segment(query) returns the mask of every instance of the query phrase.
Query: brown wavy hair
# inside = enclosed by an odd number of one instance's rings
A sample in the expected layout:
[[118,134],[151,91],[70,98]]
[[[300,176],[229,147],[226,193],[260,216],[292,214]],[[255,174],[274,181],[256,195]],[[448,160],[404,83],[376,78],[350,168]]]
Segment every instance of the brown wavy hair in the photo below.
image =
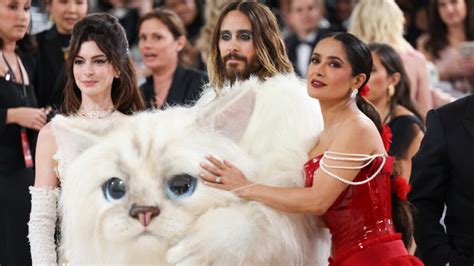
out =
[[78,53],[83,42],[88,41],[94,41],[110,62],[119,74],[119,78],[114,78],[112,85],[111,97],[115,109],[125,114],[129,114],[144,109],[144,103],[140,92],[137,86],[136,74],[129,55],[128,44],[124,28],[119,23],[117,18],[105,13],[97,13],[88,15],[75,24],[73,30],[70,44],[66,61],[66,84],[64,90],[64,102],[62,108],[62,112],[68,115],[76,114],[79,109],[81,104],[81,91],[76,85],[73,73],[74,60]]
[[226,5],[223,9],[212,35],[210,51],[207,67],[210,83],[215,88],[222,88],[225,82],[225,69],[219,49],[220,31],[223,20],[230,11],[238,10],[246,15],[249,19],[252,26],[253,36],[253,43],[256,51],[256,55],[259,67],[255,74],[261,81],[279,74],[294,73],[293,67],[287,55],[286,49],[275,17],[268,7],[262,4],[256,2],[234,1]]
[[[430,2],[428,16],[429,25],[428,30],[429,37],[424,47],[435,59],[439,59],[442,50],[449,46],[448,33],[448,27],[443,21],[439,12],[439,0],[434,0]],[[470,41],[474,40],[474,0],[464,0],[465,2],[467,13],[464,23],[465,29],[466,41]]]

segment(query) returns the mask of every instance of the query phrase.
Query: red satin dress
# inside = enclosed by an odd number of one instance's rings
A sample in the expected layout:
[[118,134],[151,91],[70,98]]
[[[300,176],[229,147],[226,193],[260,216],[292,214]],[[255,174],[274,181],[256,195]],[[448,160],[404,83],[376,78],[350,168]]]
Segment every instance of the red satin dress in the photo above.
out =
[[[374,179],[361,185],[349,185],[322,217],[332,235],[332,256],[329,260],[329,265],[347,266],[392,265],[424,265],[419,259],[409,255],[401,239],[401,235],[395,231],[392,219],[391,208],[390,177],[394,161],[392,157],[385,157],[386,161],[382,169]],[[368,165],[361,170],[354,181],[361,181],[365,180],[377,171],[383,161],[383,157],[377,157]],[[319,164],[322,154],[308,161],[304,166],[306,179],[305,184],[306,188],[312,186],[314,172],[319,168]]]

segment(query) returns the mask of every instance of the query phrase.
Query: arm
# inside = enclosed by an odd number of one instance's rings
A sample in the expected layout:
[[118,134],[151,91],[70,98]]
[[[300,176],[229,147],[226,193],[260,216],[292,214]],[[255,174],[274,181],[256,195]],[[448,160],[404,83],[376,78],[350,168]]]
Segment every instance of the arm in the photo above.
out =
[[[240,197],[261,202],[276,209],[287,212],[300,213],[310,213],[321,215],[325,213],[328,209],[345,189],[347,185],[322,171],[317,171],[314,177],[313,187],[307,188],[287,188],[273,187],[260,184],[254,185],[245,179],[240,171],[227,161],[221,162],[211,157],[210,160],[215,166],[203,165],[203,168],[211,174],[202,173],[201,177],[206,180],[208,185],[217,188],[229,190],[235,190]],[[327,150],[346,153],[367,154],[372,154],[376,151],[383,151],[384,149],[380,136],[373,124],[369,121],[364,121],[361,123],[352,123],[344,129],[339,130],[340,133],[334,137],[335,141],[334,140]],[[336,169],[330,169],[331,172],[349,181],[353,180],[359,172],[359,170]],[[326,163],[330,165],[359,166],[361,163],[346,162],[326,160]],[[216,175],[221,177],[220,183],[215,183]],[[348,131],[357,133],[351,134],[343,134]]]
[[413,158],[412,173],[410,181],[413,190],[409,193],[409,200],[413,203],[416,208],[414,218],[416,230],[414,234],[417,245],[425,262],[438,264],[447,262],[449,254],[451,250],[445,230],[439,222],[443,212],[445,198],[449,180],[449,168],[446,148],[445,131],[436,109],[428,112],[427,121],[427,130],[418,153]]
[[36,130],[40,130],[45,124],[47,119],[47,112],[42,108],[20,107],[15,108],[3,109],[0,113],[1,118],[5,125],[10,124],[17,124],[24,127],[29,128]]
[[53,156],[56,151],[56,145],[54,136],[51,127],[50,123],[40,131],[37,144],[36,157],[35,186],[30,188],[30,192],[32,196],[32,207],[30,215],[30,220],[28,224],[29,228],[29,237],[33,265],[42,264],[56,264],[57,260],[55,240],[54,236],[55,234],[57,215],[57,201],[59,194],[58,186],[59,182],[54,172],[54,167]]

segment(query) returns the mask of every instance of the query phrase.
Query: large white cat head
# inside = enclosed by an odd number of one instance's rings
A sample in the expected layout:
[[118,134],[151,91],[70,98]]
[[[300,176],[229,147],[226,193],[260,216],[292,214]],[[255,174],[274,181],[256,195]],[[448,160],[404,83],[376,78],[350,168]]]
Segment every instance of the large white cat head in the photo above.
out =
[[204,185],[197,175],[202,171],[198,164],[205,161],[205,156],[211,154],[219,158],[230,160],[244,172],[249,178],[253,178],[254,169],[253,164],[234,142],[215,131],[214,126],[198,125],[196,115],[187,108],[173,108],[168,110],[154,113],[145,113],[121,119],[121,125],[104,136],[85,127],[78,126],[78,121],[73,118],[59,118],[55,120],[59,135],[71,135],[69,145],[63,148],[63,153],[76,158],[72,158],[63,178],[61,203],[63,214],[62,226],[64,258],[74,263],[164,263],[166,250],[184,236],[198,217],[209,209],[240,202],[239,198],[229,192],[213,189]]

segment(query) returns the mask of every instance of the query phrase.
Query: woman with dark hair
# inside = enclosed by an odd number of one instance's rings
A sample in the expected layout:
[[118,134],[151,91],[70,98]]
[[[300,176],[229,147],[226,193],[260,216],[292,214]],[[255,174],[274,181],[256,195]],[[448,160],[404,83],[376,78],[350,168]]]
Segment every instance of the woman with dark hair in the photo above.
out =
[[34,43],[27,32],[31,26],[30,0],[0,0],[0,16],[1,20],[0,27],[0,202],[2,202],[0,209],[0,265],[26,265],[31,264],[31,258],[29,254],[29,246],[26,237],[28,231],[27,224],[30,207],[30,196],[27,188],[34,182],[34,171],[32,158],[38,130],[42,128],[46,121],[47,111],[37,108],[37,102],[32,84],[35,65],[31,53],[34,49]]
[[390,127],[392,134],[392,141],[388,154],[395,157],[400,164],[400,168],[399,174],[405,178],[409,179],[411,172],[411,159],[418,150],[420,144],[423,137],[424,127],[422,120],[422,116],[416,108],[410,96],[410,83],[401,59],[397,52],[389,45],[377,43],[373,43],[368,46],[372,54],[373,64],[372,72],[368,84],[370,88],[367,98],[370,102],[374,104],[382,118],[382,123],[386,124]]
[[175,105],[190,104],[199,98],[203,85],[207,83],[208,79],[205,73],[186,67],[193,65],[193,61],[198,55],[194,53],[186,38],[186,31],[183,24],[177,15],[173,11],[159,8],[144,15],[140,20],[138,24],[139,38],[139,49],[145,66],[151,70],[152,75],[147,78],[145,83],[140,86],[147,108],[160,108],[169,105]]
[[429,23],[428,32],[419,38],[417,47],[428,59],[434,63],[439,73],[439,79],[442,81],[447,81],[455,91],[452,93],[459,92],[469,94],[473,92],[474,80],[473,74],[474,72],[474,48],[469,50],[464,55],[462,51],[462,43],[474,41],[474,0],[433,0],[429,7]]
[[[100,13],[87,16],[74,25],[66,66],[67,80],[65,90],[64,114],[69,117],[83,117],[86,122],[103,124],[122,119],[128,114],[143,109],[144,104],[136,84],[136,78],[128,50],[128,44],[124,30],[116,18],[105,13]],[[30,187],[30,192],[32,196],[32,206],[29,225],[29,236],[33,264],[57,264],[57,256],[54,238],[58,212],[56,208],[60,182],[68,163],[66,154],[62,152],[61,146],[66,144],[60,130],[56,130],[54,119],[39,132],[36,159],[37,163],[34,187]]]
[[74,24],[85,16],[88,10],[88,0],[45,0],[44,4],[54,23],[51,28],[35,35],[38,45],[37,62],[39,66],[35,74],[35,89],[38,101],[38,105],[42,107],[51,107],[56,110],[59,110],[63,97],[63,90],[65,82],[64,66],[66,55],[66,51],[70,41],[72,31]]
[[[255,200],[285,212],[304,213],[320,215],[332,234],[332,254],[329,265],[423,265],[417,258],[408,255],[400,234],[396,232],[392,218],[392,203],[394,207],[393,219],[397,222],[408,222],[399,225],[404,229],[404,239],[410,239],[412,228],[409,208],[406,204],[406,190],[391,197],[391,182],[393,158],[386,155],[381,135],[382,125],[376,109],[362,97],[372,69],[372,60],[367,45],[349,33],[337,33],[324,36],[314,49],[308,71],[308,92],[310,96],[319,100],[324,120],[324,130],[314,142],[314,146],[309,153],[310,160],[304,165],[306,176],[306,188],[293,188],[273,187],[249,182],[229,161],[221,161],[211,156],[206,157],[212,165],[202,164],[202,168],[206,170],[201,175],[207,185],[220,189],[231,190],[244,199]],[[396,188],[405,186],[398,184]]]

